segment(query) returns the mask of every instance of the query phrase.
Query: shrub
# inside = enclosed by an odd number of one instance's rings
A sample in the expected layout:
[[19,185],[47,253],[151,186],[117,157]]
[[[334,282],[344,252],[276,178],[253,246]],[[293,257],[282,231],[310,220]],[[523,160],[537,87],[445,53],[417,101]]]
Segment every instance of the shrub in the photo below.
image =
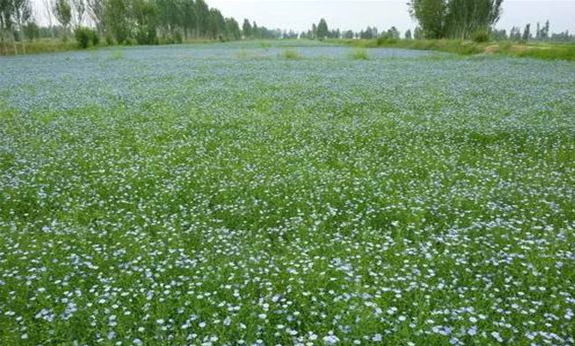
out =
[[473,41],[480,43],[488,42],[490,39],[490,35],[488,31],[477,31],[473,36]]
[[377,45],[380,46],[397,44],[398,42],[398,40],[394,38],[388,37],[382,37],[384,36],[377,38]]
[[109,46],[113,46],[115,43],[114,37],[109,33],[106,33],[105,36],[105,40],[107,45]]
[[296,51],[292,49],[288,49],[283,51],[283,57],[288,60],[297,60],[302,59],[302,56]]
[[99,38],[98,34],[95,30],[85,27],[77,27],[74,32],[76,41],[80,47],[84,49],[89,47],[91,45],[95,46],[99,44]]
[[351,58],[355,60],[369,60],[369,57],[365,48],[355,48],[351,54]]
[[85,27],[77,27],[74,32],[76,41],[80,47],[84,49],[89,47],[90,43],[91,37],[90,29]]
[[95,30],[91,30],[91,34],[90,39],[92,46],[98,46],[100,42],[100,38],[98,32]]

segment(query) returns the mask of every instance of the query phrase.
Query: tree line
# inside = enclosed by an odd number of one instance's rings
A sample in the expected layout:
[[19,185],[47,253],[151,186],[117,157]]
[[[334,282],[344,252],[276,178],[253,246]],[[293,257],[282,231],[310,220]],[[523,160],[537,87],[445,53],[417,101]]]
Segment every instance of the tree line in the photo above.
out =
[[[20,43],[21,49],[26,52],[25,39],[32,40],[41,37],[60,38],[67,41],[69,34],[75,33],[76,39],[82,46],[98,43],[101,37],[109,44],[143,44],[176,43],[188,40],[206,39],[215,40],[266,39],[372,39],[376,38],[400,39],[402,35],[395,26],[381,32],[375,27],[370,26],[358,32],[330,28],[323,18],[308,30],[300,33],[267,28],[245,19],[241,26],[234,18],[224,17],[218,9],[209,7],[204,0],[39,0],[33,3],[38,7],[33,11],[31,0],[0,0],[0,38],[5,53],[7,44],[11,42],[17,52],[16,42]],[[549,21],[542,25],[538,23],[535,29],[529,24],[522,30],[515,26],[509,32],[493,28],[500,17],[503,0],[409,0],[408,5],[409,12],[419,25],[415,29],[406,31],[403,35],[404,39],[470,39],[485,41],[490,39],[522,41],[537,40],[549,40],[562,42],[575,41],[575,37],[567,31],[562,33],[551,33]],[[35,21],[34,12],[41,13],[48,25],[41,28]]]
[[33,5],[31,0],[0,0],[0,38],[6,51],[6,43],[10,41],[16,46],[16,42],[22,43],[21,47],[25,51],[25,38],[32,40],[42,37],[62,38],[65,42],[72,33],[83,34],[105,39],[110,44],[143,44],[176,43],[186,40],[202,39],[219,40],[238,40],[243,38],[274,39],[281,37],[283,33],[279,30],[272,30],[245,20],[242,29],[234,18],[224,17],[218,9],[209,7],[204,0],[42,0],[33,4],[42,7],[34,9],[49,23],[47,27],[38,26],[33,15]]

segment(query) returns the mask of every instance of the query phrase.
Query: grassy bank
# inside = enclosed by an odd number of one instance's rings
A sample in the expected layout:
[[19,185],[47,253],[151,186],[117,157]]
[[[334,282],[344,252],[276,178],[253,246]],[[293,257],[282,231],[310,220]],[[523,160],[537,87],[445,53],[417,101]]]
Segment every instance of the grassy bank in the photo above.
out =
[[31,54],[46,53],[66,51],[74,50],[79,48],[77,44],[73,39],[66,42],[60,40],[50,39],[43,39],[30,42],[25,42],[25,45],[21,42],[11,43],[13,42],[6,42],[6,44],[0,43],[0,56]]
[[575,44],[537,43],[490,42],[482,43],[478,43],[470,41],[452,40],[391,40],[374,39],[370,40],[337,40],[329,41],[334,43],[338,42],[358,47],[370,48],[371,47],[383,47],[441,51],[464,55],[483,54],[496,54],[520,57],[528,57],[549,60],[564,60],[575,61]]
[[[73,38],[65,42],[59,39],[42,39],[31,42],[25,42],[25,44],[18,42],[15,44],[11,42],[6,42],[6,44],[0,43],[0,56],[8,56],[28,54],[50,53],[77,50],[81,50],[77,42]],[[217,42],[211,40],[201,39],[196,40],[187,40],[181,43],[185,44]],[[102,43],[97,46],[93,46],[87,49],[96,49],[100,47],[108,47],[109,45]],[[169,44],[160,42],[160,44]],[[120,46],[127,46],[125,45],[117,45]]]

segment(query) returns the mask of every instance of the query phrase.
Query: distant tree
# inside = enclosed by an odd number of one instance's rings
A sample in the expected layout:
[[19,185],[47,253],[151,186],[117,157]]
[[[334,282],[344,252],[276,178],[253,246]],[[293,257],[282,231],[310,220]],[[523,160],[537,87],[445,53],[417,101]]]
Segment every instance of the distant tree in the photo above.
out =
[[509,39],[508,38],[507,33],[508,32],[504,29],[500,30],[493,30],[491,33],[491,38],[497,41],[501,41]]
[[239,23],[233,18],[225,18],[225,30],[226,38],[229,40],[240,40],[241,38],[241,31],[239,27]]
[[103,33],[104,27],[105,5],[106,0],[86,0],[87,13],[90,18],[94,23],[98,32]]
[[72,12],[75,16],[75,25],[76,27],[80,27],[83,23],[84,17],[86,10],[86,0],[73,0],[71,1],[73,6]]
[[411,16],[418,21],[420,27],[425,38],[442,38],[446,37],[450,38],[467,39],[474,37],[480,32],[488,34],[493,25],[498,21],[501,13],[501,7],[503,0],[410,0],[408,4]]
[[412,33],[410,29],[408,29],[405,33],[404,37],[409,40],[412,39]]
[[151,0],[133,0],[132,6],[132,11],[134,19],[135,35],[135,39],[138,44],[157,44],[158,42],[157,34],[158,18],[158,9],[155,2]]
[[352,30],[348,30],[343,33],[343,38],[346,39],[353,39],[354,37],[354,32]]
[[256,22],[254,21],[253,20],[252,29],[252,36],[250,37],[256,38],[260,38],[260,34],[259,29]]
[[34,40],[39,38],[40,36],[40,29],[38,25],[34,22],[29,22],[23,27],[24,35],[29,41],[34,41]]
[[322,18],[319,23],[316,30],[316,36],[319,40],[323,40],[328,37],[329,33],[329,31],[328,26],[325,20],[325,19]]
[[[129,11],[128,2],[124,0],[107,0],[105,4],[106,5],[105,12],[105,21],[106,29],[118,43],[126,43],[130,38],[131,16]],[[66,0],[57,0],[61,2]]]
[[414,39],[419,40],[423,39],[423,33],[420,27],[419,26],[415,28],[413,35]]
[[392,39],[399,39],[400,37],[400,33],[396,27],[394,26],[392,26],[386,33],[385,37]]
[[542,40],[546,40],[549,38],[550,24],[549,20],[547,20],[544,27],[541,30],[541,35],[540,35]]
[[446,4],[445,0],[410,0],[408,3],[410,16],[417,20],[421,28],[423,35],[427,38],[441,38],[445,36],[444,26],[446,11]]
[[69,26],[72,19],[72,9],[69,0],[54,0],[53,7],[54,15],[58,22],[62,25],[64,29],[64,33],[63,40],[66,41],[67,37],[68,26]]
[[531,24],[527,24],[523,32],[522,39],[523,41],[527,41],[530,40],[531,36],[530,28]]
[[370,39],[377,38],[378,36],[378,31],[376,27],[370,27],[368,26],[365,31],[361,31],[358,36],[362,39]]
[[242,31],[244,38],[251,38],[252,36],[252,27],[248,19],[245,19],[242,26]]

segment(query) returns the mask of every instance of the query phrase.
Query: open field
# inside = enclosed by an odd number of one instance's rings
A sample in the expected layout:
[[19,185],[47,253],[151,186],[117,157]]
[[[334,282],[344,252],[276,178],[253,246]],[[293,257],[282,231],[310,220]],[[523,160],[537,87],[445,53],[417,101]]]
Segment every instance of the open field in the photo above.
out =
[[575,328],[575,63],[499,57],[469,57],[390,49],[355,50],[350,47],[293,47],[235,43],[211,45],[140,47],[0,58],[0,345],[350,345],[531,345],[574,345]]

